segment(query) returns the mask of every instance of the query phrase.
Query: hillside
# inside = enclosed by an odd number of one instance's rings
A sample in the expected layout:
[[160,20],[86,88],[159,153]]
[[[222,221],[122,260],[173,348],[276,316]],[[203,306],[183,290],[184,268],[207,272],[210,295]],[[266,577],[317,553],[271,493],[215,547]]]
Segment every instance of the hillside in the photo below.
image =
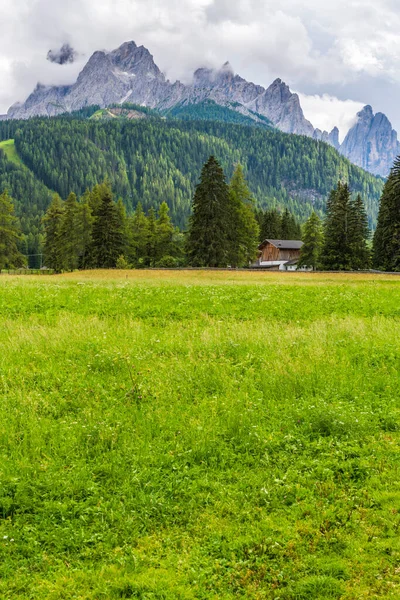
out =
[[[39,118],[23,121],[0,121],[0,141],[15,140],[15,148],[8,142],[8,153],[0,152],[0,189],[7,188],[16,201],[18,215],[23,217],[24,232],[38,236],[40,219],[49,202],[51,189],[65,198],[71,190],[80,194],[108,176],[117,195],[122,198],[129,212],[141,201],[146,209],[159,206],[164,199],[168,204],[175,224],[185,228],[193,194],[203,164],[211,154],[216,154],[229,178],[236,163],[242,162],[258,207],[287,207],[303,221],[313,207],[322,214],[327,195],[340,177],[348,180],[353,191],[361,193],[366,203],[371,225],[375,222],[382,185],[382,181],[354,166],[329,145],[301,136],[285,134],[277,130],[254,125],[250,127],[226,122],[181,120],[177,118],[162,119],[152,111],[144,111],[142,117],[131,120],[123,116],[96,119],[96,110],[85,109],[83,117],[63,116],[51,119]],[[23,161],[23,167],[15,161]],[[131,108],[127,112],[137,112]]]

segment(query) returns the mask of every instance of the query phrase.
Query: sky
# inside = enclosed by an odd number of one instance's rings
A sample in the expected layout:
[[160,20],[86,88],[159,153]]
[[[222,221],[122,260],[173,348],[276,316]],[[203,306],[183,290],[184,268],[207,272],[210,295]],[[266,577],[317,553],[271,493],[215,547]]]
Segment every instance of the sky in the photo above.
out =
[[[236,72],[250,81],[267,86],[278,76],[299,94],[306,117],[318,128],[329,130],[336,125],[340,127],[342,137],[355,120],[356,113],[366,104],[371,104],[376,112],[385,112],[396,129],[400,131],[400,0],[166,0],[165,0],[27,0],[0,0],[2,31],[0,38],[0,114],[16,101],[24,101],[38,81],[44,84],[72,84],[94,50],[112,50],[128,40],[145,45],[154,56],[156,62],[171,80],[189,82],[194,69],[203,66],[218,67],[228,60]],[[73,61],[60,59],[60,49],[67,44],[74,50]]]

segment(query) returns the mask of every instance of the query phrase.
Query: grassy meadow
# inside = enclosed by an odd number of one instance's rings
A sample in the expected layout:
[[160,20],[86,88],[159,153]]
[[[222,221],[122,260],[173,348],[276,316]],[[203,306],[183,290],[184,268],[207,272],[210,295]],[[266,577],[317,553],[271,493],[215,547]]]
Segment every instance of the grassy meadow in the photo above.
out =
[[5,600],[112,599],[176,600],[248,598],[258,600],[399,599],[400,584],[400,279],[391,276],[247,273],[113,271],[42,277],[0,276],[0,599]]
[[23,163],[17,152],[15,147],[15,143],[13,139],[8,139],[10,140],[0,141],[0,150],[3,150],[9,160],[15,164],[19,165],[23,165]]

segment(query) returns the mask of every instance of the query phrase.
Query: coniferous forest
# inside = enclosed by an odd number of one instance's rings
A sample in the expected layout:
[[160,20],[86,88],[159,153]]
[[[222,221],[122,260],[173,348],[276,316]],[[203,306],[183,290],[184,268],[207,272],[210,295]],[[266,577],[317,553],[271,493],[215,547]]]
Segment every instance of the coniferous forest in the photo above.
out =
[[[329,146],[306,137],[284,134],[263,123],[259,126],[248,126],[245,121],[233,122],[227,110],[210,121],[209,114],[215,107],[204,106],[204,116],[193,121],[190,107],[184,107],[167,118],[136,106],[144,115],[138,120],[98,118],[102,112],[93,107],[59,118],[0,122],[0,185],[3,234],[7,228],[4,222],[13,223],[12,248],[6,258],[6,243],[0,241],[2,268],[19,267],[26,263],[33,268],[43,264],[58,271],[97,267],[214,266],[247,266],[255,259],[259,242],[265,239],[304,239],[300,265],[329,270],[400,269],[398,205],[400,164],[397,160],[387,183],[354,166]],[[372,245],[371,233],[377,220],[377,228]],[[209,198],[219,198],[214,207]]]
[[[182,109],[183,114],[166,118],[139,107],[145,118],[135,121],[120,119],[96,120],[96,107],[82,110],[75,114],[51,119],[38,118],[27,121],[0,121],[0,192],[6,189],[14,200],[16,214],[20,220],[25,239],[24,254],[31,255],[30,263],[33,267],[34,255],[42,251],[44,237],[41,221],[55,192],[64,200],[73,192],[79,197],[107,179],[116,198],[121,198],[128,215],[132,215],[139,203],[146,213],[152,208],[157,212],[164,201],[168,206],[173,224],[182,231],[187,228],[193,196],[202,166],[211,154],[217,157],[229,180],[237,163],[242,165],[256,208],[282,211],[286,208],[300,222],[304,222],[313,210],[323,217],[327,196],[340,178],[348,181],[353,192],[361,194],[365,203],[370,227],[375,224],[383,182],[353,165],[329,146],[305,137],[285,134],[268,127],[258,127],[224,121],[190,120],[190,109]],[[12,141],[14,153],[11,161],[3,146],[8,139]]]

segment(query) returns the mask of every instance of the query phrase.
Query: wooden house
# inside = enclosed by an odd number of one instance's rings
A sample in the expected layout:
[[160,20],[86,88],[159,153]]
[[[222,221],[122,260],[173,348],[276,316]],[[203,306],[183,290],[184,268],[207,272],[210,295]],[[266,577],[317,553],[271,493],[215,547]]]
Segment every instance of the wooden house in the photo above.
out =
[[[297,270],[297,264],[300,257],[300,252],[303,242],[295,240],[274,240],[266,239],[259,247],[259,257],[256,266],[277,270],[293,271]],[[303,270],[309,270],[307,267]]]

